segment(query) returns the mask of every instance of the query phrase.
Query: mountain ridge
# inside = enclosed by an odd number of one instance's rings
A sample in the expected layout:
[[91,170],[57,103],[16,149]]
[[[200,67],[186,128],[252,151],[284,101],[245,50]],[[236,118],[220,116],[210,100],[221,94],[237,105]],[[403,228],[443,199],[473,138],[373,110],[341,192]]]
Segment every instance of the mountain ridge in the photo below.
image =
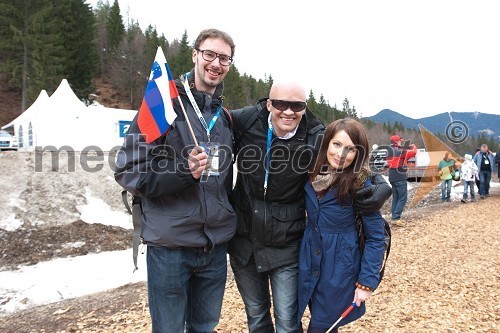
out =
[[485,133],[487,137],[492,136],[498,141],[500,138],[500,115],[477,112],[445,112],[430,116],[415,119],[401,114],[395,111],[388,109],[384,109],[373,116],[363,118],[368,119],[377,123],[385,123],[389,122],[393,125],[396,121],[401,124],[406,128],[419,129],[418,125],[421,125],[433,133],[445,133],[448,127],[451,122],[461,122],[466,125],[470,135],[477,137],[480,133]]

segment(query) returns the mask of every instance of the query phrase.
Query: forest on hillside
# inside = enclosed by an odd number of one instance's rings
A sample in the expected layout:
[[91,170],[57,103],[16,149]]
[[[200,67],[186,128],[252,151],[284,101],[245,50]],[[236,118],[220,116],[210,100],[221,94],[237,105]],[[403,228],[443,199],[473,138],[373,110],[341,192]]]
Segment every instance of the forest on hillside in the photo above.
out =
[[[93,8],[83,0],[67,0],[62,2],[55,0],[0,0],[0,79],[6,83],[11,90],[19,91],[22,95],[21,114],[36,98],[43,88],[50,94],[56,89],[62,78],[66,78],[79,98],[89,101],[89,95],[94,91],[93,78],[97,77],[106,82],[112,83],[117,90],[127,97],[130,109],[138,109],[142,100],[144,89],[157,48],[161,46],[175,77],[192,69],[192,47],[189,39],[194,40],[197,36],[188,36],[186,32],[180,37],[170,41],[151,24],[143,32],[138,21],[131,18],[125,22],[117,1],[101,1]],[[232,65],[225,79],[225,95],[224,104],[229,110],[252,104],[261,98],[267,97],[273,79],[271,74],[262,79],[257,79],[246,73],[242,74],[238,71],[237,66]],[[346,116],[357,117],[355,106],[351,107],[346,97],[342,111],[328,104],[322,94],[317,98],[311,90],[308,97],[308,105],[324,122],[328,123],[337,118]]]

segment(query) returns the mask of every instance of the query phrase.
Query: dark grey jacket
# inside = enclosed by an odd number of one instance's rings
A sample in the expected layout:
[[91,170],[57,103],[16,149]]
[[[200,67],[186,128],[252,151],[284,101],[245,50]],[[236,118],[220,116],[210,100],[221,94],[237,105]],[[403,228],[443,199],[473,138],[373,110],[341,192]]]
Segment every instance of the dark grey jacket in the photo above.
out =
[[[187,157],[194,145],[184,115],[176,99],[173,106],[178,116],[167,133],[148,145],[139,133],[136,116],[117,158],[115,174],[116,181],[124,188],[134,194],[141,196],[142,214],[142,238],[146,244],[171,248],[188,247],[206,247],[210,250],[214,246],[228,241],[234,235],[236,228],[236,215],[228,199],[232,184],[232,134],[227,115],[223,111],[211,132],[211,141],[221,143],[220,160],[221,175],[208,177],[207,181],[195,181],[188,168]],[[217,87],[214,97],[198,91],[194,87],[194,71],[190,73],[191,91],[205,119],[209,123],[221,103],[218,97],[222,96],[223,86]],[[176,80],[177,87],[198,142],[207,141],[207,134],[196,115],[180,82]]]
[[[311,112],[307,110],[300,123],[295,136],[288,140],[274,138],[272,142],[271,155],[271,171],[269,176],[267,192],[265,196],[263,189],[265,174],[265,162],[269,112],[265,105],[264,99],[255,106],[233,111],[234,128],[237,138],[236,142],[238,171],[237,181],[231,197],[238,217],[237,235],[229,242],[228,253],[244,265],[254,255],[257,270],[261,272],[298,261],[299,246],[305,227],[305,193],[304,188],[308,175],[308,171],[321,142],[322,135],[325,129],[320,120]],[[246,112],[259,113],[251,125],[244,122]],[[317,129],[313,140],[307,140],[311,134],[313,129]],[[244,128],[242,137],[238,138],[238,133]],[[317,145],[313,144],[318,136]]]

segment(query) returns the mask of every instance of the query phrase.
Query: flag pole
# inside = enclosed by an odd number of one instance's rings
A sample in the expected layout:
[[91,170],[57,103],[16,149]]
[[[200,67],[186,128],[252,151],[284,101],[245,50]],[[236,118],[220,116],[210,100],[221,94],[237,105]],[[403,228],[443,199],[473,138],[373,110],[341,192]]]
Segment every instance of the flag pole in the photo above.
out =
[[342,314],[338,319],[326,332],[327,333],[331,332],[341,320],[347,316],[352,310],[356,305],[356,302],[353,302]]
[[182,109],[184,115],[190,132],[194,141],[195,145],[197,146],[199,145],[196,138],[193,130],[189,120],[188,116],[181,100],[180,96],[178,95],[177,97],[180,105]]

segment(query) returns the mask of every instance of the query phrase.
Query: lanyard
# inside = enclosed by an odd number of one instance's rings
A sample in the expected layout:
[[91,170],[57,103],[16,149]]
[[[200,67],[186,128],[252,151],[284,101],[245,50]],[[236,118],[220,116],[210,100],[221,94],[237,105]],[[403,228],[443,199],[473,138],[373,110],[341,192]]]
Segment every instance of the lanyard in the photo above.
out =
[[266,151],[265,176],[264,185],[264,197],[266,196],[268,181],[270,165],[270,162],[271,158],[270,153],[273,135],[273,127],[270,121],[269,123],[268,132],[267,134]]
[[208,125],[207,124],[194,98],[189,86],[188,79],[190,73],[189,72],[185,74],[185,79],[183,83],[184,88],[192,106],[196,113],[200,122],[207,132],[208,142],[210,142],[210,133],[220,115],[222,108],[222,103],[220,104],[218,109],[215,115],[213,116]]

